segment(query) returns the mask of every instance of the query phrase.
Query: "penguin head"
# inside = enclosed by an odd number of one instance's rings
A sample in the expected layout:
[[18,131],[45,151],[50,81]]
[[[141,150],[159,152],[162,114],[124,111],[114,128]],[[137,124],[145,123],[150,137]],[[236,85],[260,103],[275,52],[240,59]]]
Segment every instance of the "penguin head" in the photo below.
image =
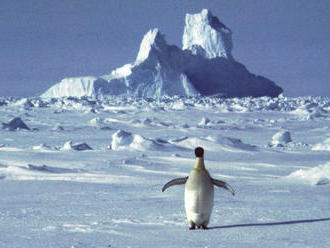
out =
[[204,149],[202,147],[199,147],[195,148],[195,153],[196,157],[202,158],[204,154]]
[[195,165],[194,170],[205,170],[204,159],[204,149],[202,147],[198,147],[196,148],[195,149],[196,161]]

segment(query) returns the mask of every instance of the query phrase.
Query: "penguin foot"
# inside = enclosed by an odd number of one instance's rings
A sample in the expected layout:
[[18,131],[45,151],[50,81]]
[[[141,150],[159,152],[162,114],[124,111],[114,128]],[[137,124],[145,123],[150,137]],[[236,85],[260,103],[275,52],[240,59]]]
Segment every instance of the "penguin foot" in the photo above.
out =
[[209,228],[207,226],[203,224],[202,226],[201,224],[202,229],[207,230]]
[[195,224],[192,224],[189,229],[191,230],[195,230],[196,226]]

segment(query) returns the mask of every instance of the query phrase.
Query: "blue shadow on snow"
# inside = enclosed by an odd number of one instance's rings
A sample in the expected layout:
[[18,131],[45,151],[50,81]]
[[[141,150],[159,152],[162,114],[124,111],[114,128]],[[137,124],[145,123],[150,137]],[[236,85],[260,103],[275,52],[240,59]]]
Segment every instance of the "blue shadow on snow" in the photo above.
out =
[[320,219],[314,219],[298,220],[288,221],[278,222],[260,223],[241,224],[230,225],[218,226],[210,227],[207,229],[222,229],[229,228],[242,227],[261,226],[266,226],[285,225],[297,224],[306,223],[319,222],[326,221],[330,221],[330,218],[322,218]]

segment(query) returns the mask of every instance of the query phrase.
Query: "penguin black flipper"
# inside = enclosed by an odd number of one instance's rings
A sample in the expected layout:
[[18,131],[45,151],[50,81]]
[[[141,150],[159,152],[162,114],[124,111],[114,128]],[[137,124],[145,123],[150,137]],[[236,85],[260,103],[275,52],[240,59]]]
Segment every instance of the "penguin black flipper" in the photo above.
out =
[[177,178],[170,181],[163,186],[162,191],[163,192],[168,188],[174,185],[178,185],[185,184],[188,178],[189,177],[184,177],[186,178]]
[[225,182],[211,178],[212,183],[216,186],[224,188],[228,190],[233,194],[231,195],[235,195],[235,192],[231,186]]

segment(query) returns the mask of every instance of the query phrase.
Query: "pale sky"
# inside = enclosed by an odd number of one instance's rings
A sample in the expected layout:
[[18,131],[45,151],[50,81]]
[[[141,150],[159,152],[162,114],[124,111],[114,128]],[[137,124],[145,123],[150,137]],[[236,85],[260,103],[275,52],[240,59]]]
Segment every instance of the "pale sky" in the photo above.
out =
[[55,1],[51,0],[0,0],[0,96],[37,96],[65,77],[88,76],[98,76],[109,73],[113,69],[134,61],[144,34],[150,29],[156,27],[166,35],[167,42],[181,47],[185,13],[198,13],[204,8],[208,9],[233,31],[233,55],[236,60],[244,64],[250,72],[267,77],[283,88],[285,96],[312,95],[330,96],[330,0],[255,0],[251,1],[241,0],[182,0],[178,1],[170,0],[88,0]]

